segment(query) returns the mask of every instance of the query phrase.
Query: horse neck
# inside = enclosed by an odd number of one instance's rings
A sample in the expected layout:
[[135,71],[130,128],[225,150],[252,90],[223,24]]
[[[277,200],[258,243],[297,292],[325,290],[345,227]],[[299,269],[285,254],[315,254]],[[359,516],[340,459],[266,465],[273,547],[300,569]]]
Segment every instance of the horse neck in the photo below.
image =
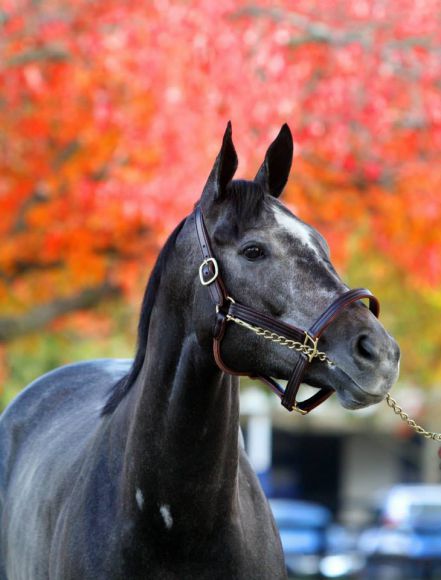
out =
[[[213,527],[217,517],[224,516],[236,497],[238,476],[238,439],[239,411],[237,379],[225,376],[216,367],[210,350],[199,345],[190,322],[184,322],[182,300],[174,309],[171,298],[159,293],[151,317],[147,350],[143,367],[126,407],[130,422],[124,462],[124,504],[131,514],[156,519],[160,525],[170,528],[179,521],[202,528],[208,521]],[[195,498],[197,498],[197,515],[195,511]]]

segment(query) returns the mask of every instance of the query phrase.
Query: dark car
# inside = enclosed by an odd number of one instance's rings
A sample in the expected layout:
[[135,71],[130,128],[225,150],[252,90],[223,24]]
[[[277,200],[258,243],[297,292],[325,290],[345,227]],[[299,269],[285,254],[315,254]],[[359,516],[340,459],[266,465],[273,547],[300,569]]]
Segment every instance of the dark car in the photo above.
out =
[[363,579],[408,580],[441,580],[441,485],[400,485],[392,488],[381,503],[379,511],[378,525],[364,531],[359,538],[358,547],[366,557],[366,565]]

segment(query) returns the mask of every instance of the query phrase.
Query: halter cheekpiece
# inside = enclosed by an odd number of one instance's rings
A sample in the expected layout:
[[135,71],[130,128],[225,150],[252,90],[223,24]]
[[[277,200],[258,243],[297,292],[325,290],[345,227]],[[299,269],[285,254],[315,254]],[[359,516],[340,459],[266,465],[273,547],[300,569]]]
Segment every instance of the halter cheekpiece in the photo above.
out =
[[[339,296],[319,317],[308,330],[302,329],[278,320],[249,306],[242,305],[229,296],[221,277],[218,263],[211,249],[208,235],[201,208],[197,205],[194,212],[196,231],[203,258],[199,271],[199,278],[202,285],[208,288],[215,310],[215,321],[213,329],[213,351],[215,360],[219,368],[228,374],[258,378],[271,388],[279,397],[283,406],[290,411],[294,410],[302,414],[306,414],[323,402],[335,391],[330,387],[322,387],[311,398],[298,402],[296,399],[306,367],[316,358],[325,364],[334,365],[325,353],[318,350],[319,340],[323,332],[340,314],[349,305],[362,299],[368,299],[371,312],[378,318],[379,312],[379,301],[368,289],[352,289]],[[296,351],[299,355],[285,389],[272,378],[265,375],[253,375],[247,372],[239,372],[228,368],[222,360],[221,351],[221,344],[228,322],[233,322],[252,331],[266,339]]]

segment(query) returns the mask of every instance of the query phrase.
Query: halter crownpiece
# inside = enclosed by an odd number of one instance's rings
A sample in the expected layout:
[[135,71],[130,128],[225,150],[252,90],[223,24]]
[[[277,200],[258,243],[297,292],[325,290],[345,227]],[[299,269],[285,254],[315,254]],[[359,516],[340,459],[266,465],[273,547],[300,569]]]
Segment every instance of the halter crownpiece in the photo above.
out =
[[[323,387],[311,397],[299,403],[296,399],[306,368],[316,358],[320,361],[332,366],[333,362],[318,347],[319,340],[323,332],[340,314],[349,305],[362,299],[368,299],[370,309],[375,316],[379,316],[379,303],[375,296],[367,289],[355,289],[347,291],[336,299],[321,315],[309,329],[305,330],[276,319],[251,307],[240,304],[228,295],[220,275],[218,263],[212,252],[201,208],[197,205],[194,212],[196,231],[203,258],[199,271],[199,278],[202,285],[207,287],[212,301],[215,307],[215,322],[213,330],[213,350],[215,361],[220,369],[229,374],[257,378],[262,381],[278,395],[283,406],[290,411],[294,410],[304,415],[326,400],[335,391],[329,387]],[[232,322],[245,328],[266,339],[296,351],[299,356],[285,389],[272,378],[265,375],[256,375],[231,369],[223,362],[221,354],[221,344],[228,322]]]

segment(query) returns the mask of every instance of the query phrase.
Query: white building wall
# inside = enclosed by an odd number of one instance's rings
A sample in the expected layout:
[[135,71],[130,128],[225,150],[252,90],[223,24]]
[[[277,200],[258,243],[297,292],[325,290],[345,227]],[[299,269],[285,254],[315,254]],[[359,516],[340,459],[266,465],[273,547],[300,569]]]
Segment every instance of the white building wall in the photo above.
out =
[[345,438],[343,443],[342,458],[341,502],[342,510],[341,516],[342,520],[349,524],[363,525],[369,517],[369,511],[375,504],[376,499],[380,497],[383,492],[399,481],[399,464],[397,460],[399,456],[398,443],[386,435],[355,434]]

